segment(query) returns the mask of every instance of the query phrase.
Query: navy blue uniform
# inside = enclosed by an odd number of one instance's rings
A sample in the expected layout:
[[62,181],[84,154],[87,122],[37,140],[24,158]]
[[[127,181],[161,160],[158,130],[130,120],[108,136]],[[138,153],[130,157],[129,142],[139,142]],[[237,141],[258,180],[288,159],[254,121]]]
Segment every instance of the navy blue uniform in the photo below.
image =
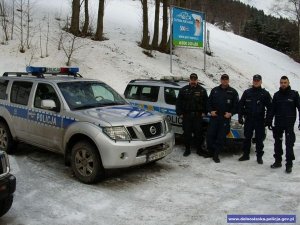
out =
[[283,153],[282,142],[283,133],[285,132],[286,146],[286,166],[291,168],[295,159],[293,148],[296,139],[294,131],[294,125],[296,121],[296,108],[300,116],[300,99],[298,91],[291,90],[291,86],[286,89],[281,89],[275,93],[272,102],[272,111],[268,119],[268,123],[272,124],[273,117],[275,117],[275,125],[273,129],[273,136],[275,140],[274,148],[275,154],[274,153],[275,163],[281,164],[282,158]]
[[216,117],[211,117],[207,133],[207,145],[209,150],[213,157],[218,157],[219,152],[222,151],[227,134],[230,130],[230,118],[226,119],[224,116],[226,112],[230,113],[233,115],[237,113],[238,107],[238,101],[239,99],[237,91],[233,88],[228,86],[227,88],[223,89],[221,85],[212,89],[212,90],[208,99],[208,112],[214,111],[218,112]]
[[271,108],[271,103],[272,99],[269,92],[264,89],[260,87],[258,88],[252,87],[252,88],[245,90],[240,100],[239,105],[239,119],[245,116],[244,134],[245,138],[243,146],[244,156],[249,157],[251,145],[251,141],[253,136],[253,132],[255,131],[256,148],[256,154],[258,158],[262,157],[264,153],[263,148],[264,148],[263,141],[265,137],[265,126],[266,110],[269,115]]
[[188,85],[184,86],[179,92],[176,104],[176,113],[178,116],[183,115],[183,122],[184,138],[185,142],[186,150],[190,150],[190,144],[192,140],[192,133],[194,133],[197,143],[197,150],[200,151],[201,149],[201,145],[203,140],[202,121],[202,113],[207,114],[207,102],[208,96],[206,90],[200,85],[198,84],[194,87]]

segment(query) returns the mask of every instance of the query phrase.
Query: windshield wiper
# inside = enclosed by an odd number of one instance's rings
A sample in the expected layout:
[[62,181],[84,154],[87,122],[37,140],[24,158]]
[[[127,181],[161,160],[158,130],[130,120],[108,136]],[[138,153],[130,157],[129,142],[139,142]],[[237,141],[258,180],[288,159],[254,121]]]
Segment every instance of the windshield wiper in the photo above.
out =
[[88,109],[89,108],[100,107],[105,106],[103,104],[99,103],[95,103],[93,104],[89,104],[76,107],[72,108],[75,110]]

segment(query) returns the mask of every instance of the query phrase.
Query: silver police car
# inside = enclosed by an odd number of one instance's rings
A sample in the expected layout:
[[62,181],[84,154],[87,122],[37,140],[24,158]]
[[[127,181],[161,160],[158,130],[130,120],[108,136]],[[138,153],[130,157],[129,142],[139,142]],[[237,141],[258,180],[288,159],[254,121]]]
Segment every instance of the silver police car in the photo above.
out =
[[27,72],[6,72],[0,79],[0,149],[10,153],[15,150],[14,143],[20,141],[28,143],[45,149],[63,154],[67,165],[71,165],[76,177],[84,183],[95,183],[105,176],[105,169],[128,167],[152,162],[160,159],[171,153],[174,143],[174,134],[167,119],[160,114],[140,109],[131,105],[108,85],[100,81],[82,78],[78,73],[78,68],[61,68],[27,67]]

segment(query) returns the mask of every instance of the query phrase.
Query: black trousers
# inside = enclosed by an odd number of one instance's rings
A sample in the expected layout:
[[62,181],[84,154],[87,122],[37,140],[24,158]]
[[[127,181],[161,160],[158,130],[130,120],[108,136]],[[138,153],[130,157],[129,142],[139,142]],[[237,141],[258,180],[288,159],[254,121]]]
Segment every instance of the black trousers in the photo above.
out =
[[250,119],[246,118],[244,128],[244,133],[245,139],[243,144],[243,148],[244,154],[245,155],[249,156],[250,152],[251,144],[254,131],[255,131],[256,149],[256,153],[257,157],[262,157],[264,153],[263,149],[264,147],[263,141],[265,137],[265,131],[264,120],[262,119],[258,119],[252,118]]
[[185,114],[183,118],[183,124],[184,138],[185,146],[187,150],[190,150],[191,145],[193,137],[192,135],[194,132],[194,137],[196,141],[196,147],[198,151],[200,151],[203,140],[203,133],[202,122],[202,118],[201,114]]
[[208,149],[213,156],[218,156],[221,151],[222,153],[224,146],[225,142],[227,133],[230,131],[230,119],[227,119],[223,117],[211,117],[208,128],[207,135],[207,145]]
[[282,162],[282,158],[283,152],[282,143],[283,133],[285,133],[286,156],[286,166],[293,166],[293,160],[295,160],[295,157],[293,149],[294,145],[296,139],[294,131],[294,126],[289,125],[291,126],[289,126],[284,127],[276,126],[273,129],[273,136],[275,140],[274,147],[274,153],[275,151],[274,157],[276,162],[280,163]]

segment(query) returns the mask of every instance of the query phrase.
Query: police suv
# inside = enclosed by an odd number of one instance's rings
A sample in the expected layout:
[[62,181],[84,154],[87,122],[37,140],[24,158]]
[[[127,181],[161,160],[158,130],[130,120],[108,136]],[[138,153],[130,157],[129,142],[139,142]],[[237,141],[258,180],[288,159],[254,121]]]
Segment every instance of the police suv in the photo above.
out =
[[100,81],[82,78],[78,68],[62,68],[26,67],[27,72],[5,72],[0,79],[0,149],[10,153],[15,150],[13,145],[17,141],[21,141],[55,152],[63,154],[67,165],[71,165],[76,177],[83,183],[93,183],[104,177],[105,169],[128,167],[152,162],[160,159],[171,153],[174,143],[174,135],[167,119],[158,113],[143,110],[131,105],[108,85]]
[[[157,111],[166,115],[171,124],[173,128],[174,133],[179,134],[183,134],[182,125],[182,119],[176,115],[176,111],[175,106],[178,95],[181,88],[188,84],[188,81],[182,77],[165,77],[160,80],[148,79],[139,79],[130,81],[127,86],[124,93],[125,98],[133,105],[149,111]],[[237,115],[234,115],[231,121],[231,129],[227,136],[227,140],[234,141],[241,141],[244,139],[243,130],[243,126],[238,123]],[[203,117],[204,126],[208,124],[209,120],[209,116]],[[206,89],[209,95],[210,89],[201,84]]]

